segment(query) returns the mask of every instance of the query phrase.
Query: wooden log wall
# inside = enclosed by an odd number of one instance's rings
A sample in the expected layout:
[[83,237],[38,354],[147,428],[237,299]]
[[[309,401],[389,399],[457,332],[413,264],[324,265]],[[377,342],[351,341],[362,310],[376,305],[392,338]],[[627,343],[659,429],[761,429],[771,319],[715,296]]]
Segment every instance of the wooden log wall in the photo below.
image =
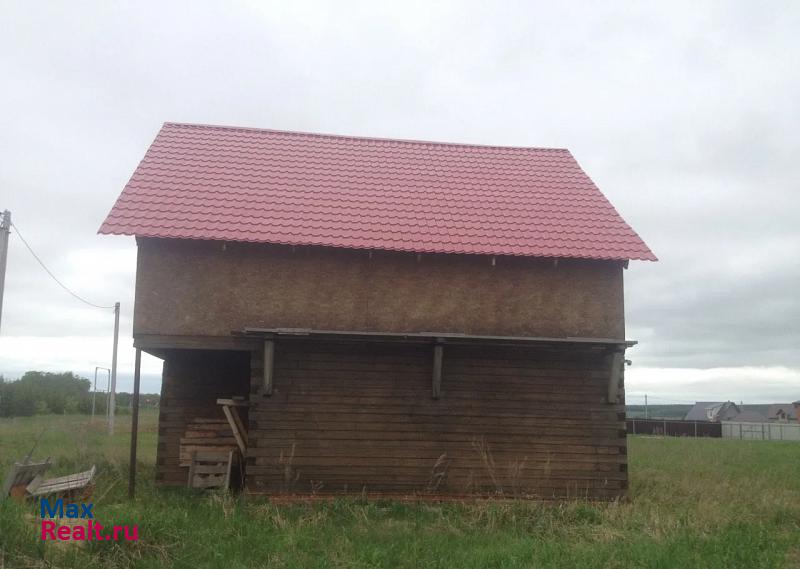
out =
[[257,393],[260,371],[253,370],[247,474],[248,491],[258,493],[335,494],[339,493],[526,496],[540,498],[583,497],[609,499],[622,495],[627,487],[627,465],[623,398],[616,404],[607,403],[610,359],[607,351],[571,348],[545,351],[540,348],[444,346],[440,399],[432,399],[433,345],[396,344],[344,344],[278,340],[275,348],[274,393],[270,398]]
[[187,426],[194,420],[200,418],[220,420],[227,424],[224,414],[216,402],[217,398],[239,395],[246,396],[249,390],[249,352],[189,350],[166,350],[164,356],[157,453],[156,483],[160,485],[186,486],[189,467],[181,464],[180,449],[181,439],[186,437]]

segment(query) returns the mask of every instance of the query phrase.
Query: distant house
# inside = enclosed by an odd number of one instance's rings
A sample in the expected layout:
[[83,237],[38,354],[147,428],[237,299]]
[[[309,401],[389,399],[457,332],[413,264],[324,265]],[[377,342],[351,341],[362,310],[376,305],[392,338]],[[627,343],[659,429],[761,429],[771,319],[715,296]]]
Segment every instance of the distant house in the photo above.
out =
[[766,420],[773,422],[788,422],[797,420],[797,407],[794,405],[799,402],[795,402],[795,404],[789,403],[774,404],[769,406],[767,411]]
[[729,420],[736,422],[751,423],[763,423],[767,421],[764,415],[756,411],[750,410],[743,410],[737,415]]
[[697,402],[689,411],[683,420],[692,421],[717,422],[731,420],[742,412],[737,405],[730,401],[725,402]]

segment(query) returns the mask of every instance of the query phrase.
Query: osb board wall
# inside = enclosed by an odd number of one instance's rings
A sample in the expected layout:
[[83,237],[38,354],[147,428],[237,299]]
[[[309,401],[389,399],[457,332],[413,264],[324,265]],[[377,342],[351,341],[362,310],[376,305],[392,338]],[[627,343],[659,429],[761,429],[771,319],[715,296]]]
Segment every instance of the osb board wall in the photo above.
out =
[[203,418],[225,420],[225,416],[216,401],[219,397],[246,396],[249,389],[249,352],[186,350],[167,350],[165,354],[162,379],[157,453],[156,482],[162,485],[187,485],[188,468],[180,466],[180,441],[185,435],[187,425],[195,418]]
[[304,341],[276,342],[275,391],[271,397],[251,395],[247,481],[249,492],[275,494],[333,494],[337,493],[524,496],[540,498],[587,497],[607,500],[622,495],[627,487],[627,466],[624,404],[606,404],[609,364],[605,354],[492,347],[445,347],[440,400],[431,399],[432,346],[356,344],[340,345]]
[[495,267],[486,256],[422,255],[419,260],[411,253],[372,252],[325,248],[277,246],[235,243],[228,244],[171,240],[139,239],[134,334],[226,336],[245,327],[281,327],[365,331],[450,332],[484,335],[568,336],[624,338],[622,266],[615,262],[568,260],[553,261],[507,257],[497,258]]

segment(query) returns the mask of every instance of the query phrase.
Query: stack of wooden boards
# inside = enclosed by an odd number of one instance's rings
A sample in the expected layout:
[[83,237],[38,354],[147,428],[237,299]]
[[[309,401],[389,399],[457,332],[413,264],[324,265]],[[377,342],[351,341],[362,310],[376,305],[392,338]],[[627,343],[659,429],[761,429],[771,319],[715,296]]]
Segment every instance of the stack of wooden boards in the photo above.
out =
[[241,397],[218,399],[217,403],[221,405],[225,419],[195,418],[190,421],[180,442],[179,466],[189,466],[188,486],[194,488],[229,488],[233,466],[240,465],[239,456],[246,454],[247,434],[236,407],[247,407],[248,403]]
[[218,453],[226,456],[231,451],[238,451],[238,446],[230,425],[226,419],[193,418],[188,424],[184,436],[180,441],[180,449],[179,462],[180,466],[191,466],[193,453]]

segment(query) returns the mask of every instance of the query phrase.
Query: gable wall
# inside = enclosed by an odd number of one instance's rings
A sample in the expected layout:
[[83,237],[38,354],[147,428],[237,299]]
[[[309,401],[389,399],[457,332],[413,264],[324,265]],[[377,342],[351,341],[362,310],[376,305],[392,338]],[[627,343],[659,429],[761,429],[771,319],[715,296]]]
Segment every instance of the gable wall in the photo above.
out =
[[556,265],[553,260],[498,257],[494,267],[487,256],[423,255],[375,251],[370,259],[368,252],[339,249],[248,244],[188,241],[139,238],[134,334],[229,336],[232,331],[250,327],[276,327],[395,332],[448,332],[481,335],[624,338],[622,265],[618,262],[561,259]]

